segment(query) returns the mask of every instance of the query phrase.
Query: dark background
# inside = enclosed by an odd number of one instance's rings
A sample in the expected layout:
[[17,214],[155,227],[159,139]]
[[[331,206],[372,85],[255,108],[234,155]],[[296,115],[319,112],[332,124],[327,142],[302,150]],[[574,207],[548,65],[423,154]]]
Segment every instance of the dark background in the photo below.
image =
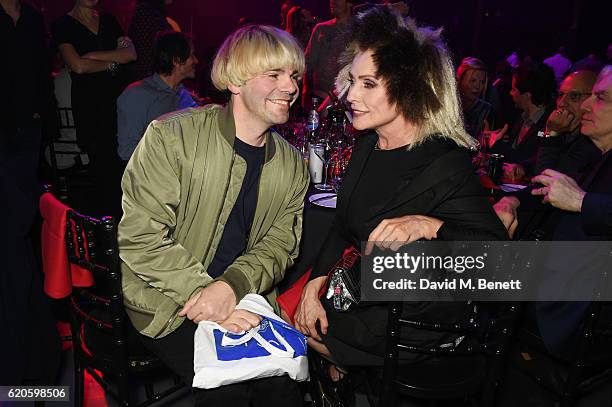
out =
[[[412,0],[408,2],[413,17],[422,25],[443,26],[446,38],[454,54],[455,63],[467,55],[481,57],[492,69],[497,62],[518,48],[538,60],[552,55],[560,45],[566,45],[573,61],[592,53],[603,55],[607,46],[612,40],[612,21],[609,2],[589,0],[467,0],[454,1]],[[207,77],[210,61],[220,43],[235,27],[240,17],[247,17],[255,22],[279,25],[281,0],[176,0],[168,8],[168,15],[176,20],[185,32],[191,33],[195,37],[198,56],[200,60],[199,78]],[[101,9],[115,15],[123,26],[127,27],[136,0],[101,0]],[[73,0],[29,0],[42,10],[48,23],[68,11],[73,6]],[[329,0],[303,0],[297,2],[310,10],[323,21],[329,18]]]

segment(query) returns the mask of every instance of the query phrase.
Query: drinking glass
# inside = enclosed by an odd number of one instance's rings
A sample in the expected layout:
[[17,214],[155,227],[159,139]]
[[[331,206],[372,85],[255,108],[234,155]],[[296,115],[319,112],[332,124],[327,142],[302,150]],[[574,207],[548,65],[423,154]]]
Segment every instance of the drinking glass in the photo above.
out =
[[320,158],[324,165],[324,178],[322,184],[316,184],[315,188],[322,191],[330,191],[334,190],[334,187],[328,183],[328,172],[331,159],[335,151],[333,146],[329,140],[324,140],[315,144],[313,150],[318,157]]

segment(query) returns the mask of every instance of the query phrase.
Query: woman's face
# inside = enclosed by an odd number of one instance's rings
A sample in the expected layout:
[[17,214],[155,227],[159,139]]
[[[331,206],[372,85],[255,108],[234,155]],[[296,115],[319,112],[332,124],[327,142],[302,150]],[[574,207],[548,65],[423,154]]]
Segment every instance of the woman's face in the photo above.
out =
[[486,74],[484,71],[472,69],[468,69],[463,75],[459,84],[459,90],[463,98],[467,100],[474,100],[478,98],[484,90],[486,79]]
[[349,78],[350,85],[347,98],[353,113],[353,127],[358,130],[373,129],[380,129],[402,119],[395,106],[389,103],[385,82],[376,76],[376,68],[372,56],[372,51],[369,50],[364,52],[359,52],[354,58],[350,69]]

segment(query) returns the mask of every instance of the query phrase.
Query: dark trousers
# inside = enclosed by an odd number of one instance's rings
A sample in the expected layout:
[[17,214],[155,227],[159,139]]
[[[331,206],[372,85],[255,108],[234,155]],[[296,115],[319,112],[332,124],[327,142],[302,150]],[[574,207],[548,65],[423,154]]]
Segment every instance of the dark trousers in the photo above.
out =
[[[277,376],[279,377],[264,378],[225,386],[215,389],[193,389],[196,402],[196,406],[209,407],[221,406],[244,407],[293,407],[301,407],[303,403],[302,396],[296,383],[287,376]],[[174,372],[182,377],[188,385],[192,384],[194,373],[193,359],[194,355],[194,335],[197,325],[187,319],[178,329],[163,338],[155,339],[139,335],[145,347],[156,355]]]

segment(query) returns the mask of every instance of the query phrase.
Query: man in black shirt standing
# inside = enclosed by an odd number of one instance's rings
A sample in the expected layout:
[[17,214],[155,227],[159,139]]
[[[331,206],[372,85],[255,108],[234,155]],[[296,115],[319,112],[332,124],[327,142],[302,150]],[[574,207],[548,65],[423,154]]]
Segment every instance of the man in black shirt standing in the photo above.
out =
[[51,87],[49,64],[49,55],[46,42],[46,35],[42,15],[28,4],[15,0],[0,0],[0,52],[6,58],[0,66],[0,78],[2,78],[2,90],[3,96],[0,100],[0,145],[23,157],[24,169],[32,170],[36,168],[41,137],[41,124],[46,115],[51,95]]
[[2,95],[0,99],[0,198],[0,211],[3,215],[3,231],[0,235],[0,256],[2,263],[0,270],[0,326],[4,327],[0,347],[0,355],[4,368],[0,368],[0,385],[53,385],[59,364],[59,341],[51,313],[43,293],[30,238],[31,229],[36,216],[38,195],[37,169],[41,139],[41,125],[51,93],[44,25],[42,17],[33,7],[17,0],[0,0],[0,53],[3,57],[0,69]]

